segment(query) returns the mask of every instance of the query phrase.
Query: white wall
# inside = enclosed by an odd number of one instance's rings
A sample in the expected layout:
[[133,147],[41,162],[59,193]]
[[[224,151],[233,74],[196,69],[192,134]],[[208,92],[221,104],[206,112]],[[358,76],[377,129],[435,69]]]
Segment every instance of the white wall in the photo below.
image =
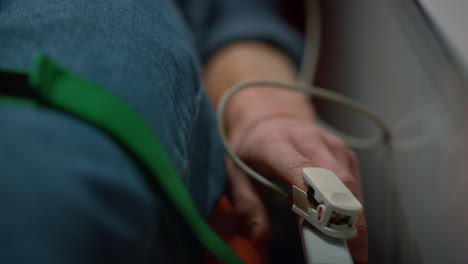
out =
[[[376,110],[391,126],[394,136],[391,147],[358,152],[361,161],[367,216],[370,232],[370,263],[468,263],[468,148],[468,85],[458,64],[432,30],[415,2],[409,1],[368,0],[338,1],[322,1],[325,21],[324,38],[324,55],[321,60],[318,83],[351,96]],[[332,110],[331,120],[357,135],[366,135],[374,131],[372,125],[352,115],[343,114],[342,108],[333,112],[334,106],[328,105],[325,110]]]

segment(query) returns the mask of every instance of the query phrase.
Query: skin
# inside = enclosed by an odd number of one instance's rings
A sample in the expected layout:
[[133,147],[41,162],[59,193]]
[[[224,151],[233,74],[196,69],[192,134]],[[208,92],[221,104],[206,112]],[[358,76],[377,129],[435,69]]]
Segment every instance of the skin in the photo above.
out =
[[[326,132],[317,124],[314,109],[303,94],[278,88],[254,87],[240,92],[232,98],[227,107],[225,116],[226,128],[231,146],[244,161],[263,175],[278,179],[289,185],[295,185],[304,190],[307,188],[300,175],[301,169],[305,167],[320,167],[330,169],[336,174],[361,202],[363,201],[360,183],[358,162],[354,153],[344,145],[340,139]],[[242,82],[257,80],[267,80],[291,83],[295,82],[297,73],[294,64],[288,56],[280,50],[268,44],[255,41],[242,41],[226,46],[213,55],[206,65],[204,76],[205,84],[213,105],[217,105],[222,94],[233,85]],[[251,180],[227,159],[228,186],[231,200],[234,206],[237,217],[243,228],[245,236],[263,253],[268,240],[269,222],[267,213],[258,190]],[[367,263],[367,230],[364,218],[362,215],[358,223],[358,237],[348,241],[355,263]]]

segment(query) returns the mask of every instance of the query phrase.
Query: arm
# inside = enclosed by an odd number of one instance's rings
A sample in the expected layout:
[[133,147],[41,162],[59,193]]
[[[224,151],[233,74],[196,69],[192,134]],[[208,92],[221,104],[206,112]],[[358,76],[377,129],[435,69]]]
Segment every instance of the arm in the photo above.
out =
[[[227,106],[225,118],[230,144],[239,156],[253,168],[265,175],[281,180],[289,185],[293,185],[306,189],[299,173],[303,167],[321,167],[333,170],[358,198],[362,197],[359,182],[359,171],[356,157],[338,138],[323,131],[315,121],[315,112],[305,96],[296,92],[275,88],[255,87],[240,92],[234,96]],[[285,82],[294,82],[296,78],[297,49],[301,49],[294,32],[281,23],[279,18],[269,13],[275,11],[264,5],[267,1],[231,1],[217,0],[216,5],[221,14],[225,14],[228,18],[213,19],[211,29],[224,24],[224,33],[202,29],[205,33],[198,36],[198,42],[210,48],[202,52],[206,64],[204,76],[207,91],[214,105],[217,105],[222,94],[233,85],[242,82],[256,80],[271,80]],[[245,227],[245,234],[260,248],[267,237],[269,227],[267,215],[260,198],[250,180],[228,160],[227,163],[229,188],[233,204]],[[355,260],[365,262],[367,255],[367,234],[365,230],[365,223],[362,217],[358,227],[361,236],[350,244],[351,250],[355,249]],[[240,20],[233,19],[228,23],[233,14],[226,9],[237,10]],[[243,28],[235,27],[239,21],[251,21]],[[230,6],[235,2],[240,4],[236,7]],[[252,13],[251,7],[260,11]],[[256,8],[254,3],[260,3]],[[224,39],[218,36],[224,34]],[[267,24],[272,26],[264,28]]]
[[[322,130],[315,121],[315,113],[307,98],[302,93],[276,88],[254,87],[243,91],[233,97],[227,107],[225,116],[230,142],[236,152],[251,166],[263,174],[277,178],[290,185],[294,185],[306,189],[299,172],[304,167],[321,167],[333,170],[354,194],[362,201],[357,160],[353,152],[344,146],[340,139]],[[294,82],[296,75],[294,63],[284,52],[268,44],[254,41],[244,41],[231,44],[218,51],[208,62],[204,76],[208,92],[215,106],[224,92],[236,83],[255,80],[271,80],[285,82]],[[255,242],[260,243],[265,239],[268,228],[267,216],[260,199],[252,185],[243,173],[228,162],[228,181],[230,185],[233,202],[240,215],[247,217],[245,221],[249,225],[248,235]],[[364,220],[362,216],[358,225],[359,237],[350,241],[350,247],[356,262],[367,262],[367,234]],[[252,218],[255,223],[252,228]]]
[[[296,67],[294,63],[285,52],[268,44],[257,41],[242,41],[227,46],[219,51],[209,60],[205,69],[204,78],[208,94],[216,107],[220,98],[227,89],[238,83],[256,80],[267,80],[288,83],[294,83],[296,79]],[[272,116],[292,116],[306,120],[313,120],[315,116],[313,108],[306,96],[298,92],[276,88],[257,87],[244,90],[233,97],[226,110],[227,129],[228,134],[245,129],[260,119],[268,118]]]

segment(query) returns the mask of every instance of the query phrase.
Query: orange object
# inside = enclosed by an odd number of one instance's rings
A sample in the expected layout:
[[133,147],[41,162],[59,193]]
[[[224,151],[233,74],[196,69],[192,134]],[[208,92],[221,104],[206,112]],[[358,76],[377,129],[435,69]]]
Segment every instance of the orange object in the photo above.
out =
[[[225,194],[223,195],[218,202],[208,220],[209,224],[222,239],[225,240],[229,247],[247,264],[262,264],[261,259],[258,251],[249,240],[240,234],[238,226],[235,220],[236,218],[235,212],[232,204]],[[210,264],[214,264],[223,263],[211,256],[207,256],[205,263]]]

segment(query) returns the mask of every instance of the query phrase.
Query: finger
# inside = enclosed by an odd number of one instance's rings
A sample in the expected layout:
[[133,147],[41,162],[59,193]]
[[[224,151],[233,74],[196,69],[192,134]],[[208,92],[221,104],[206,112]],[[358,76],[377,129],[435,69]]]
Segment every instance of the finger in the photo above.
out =
[[349,180],[346,184],[360,201],[363,202],[361,189],[360,186],[360,173],[357,158],[353,151],[346,147],[345,146],[342,140],[335,136],[324,132],[324,138],[326,138],[326,143],[330,151],[335,158],[344,166],[345,166],[353,180]]
[[300,152],[308,158],[313,166],[329,169],[335,173],[340,179],[361,202],[362,200],[362,196],[360,187],[359,182],[353,174],[353,169],[348,166],[348,162],[344,164],[338,160],[334,154],[331,151],[323,140],[318,140],[314,142],[310,141],[308,144],[296,145]]
[[255,190],[249,178],[244,173],[234,166],[232,162],[228,160],[227,162],[228,178],[228,182],[230,186],[230,194],[240,228],[241,233],[247,237],[257,249],[264,249],[269,234],[270,226],[267,213],[262,201]]
[[350,169],[347,165],[347,158],[340,157],[343,161],[338,160],[337,157],[328,146],[325,139],[321,136],[317,136],[305,142],[297,142],[299,141],[293,142],[294,146],[299,152],[302,155],[309,160],[309,163],[316,167],[326,168],[332,170],[341,180],[351,174]]
[[324,132],[323,135],[327,143],[327,144],[331,151],[336,156],[338,160],[344,164],[347,164],[354,177],[359,181],[360,179],[360,174],[359,163],[356,154],[352,150],[345,146],[344,142],[338,137],[334,135]]
[[302,180],[301,173],[302,168],[312,166],[311,160],[301,155],[291,143],[286,141],[280,141],[278,142],[272,142],[268,144],[261,144],[245,153],[241,153],[243,159],[248,163],[254,165],[253,168],[266,176],[279,179],[290,185],[295,185],[302,189],[306,190],[306,186]]
[[349,149],[347,148],[341,139],[335,136],[325,132],[323,132],[321,136],[332,154],[336,159],[339,162],[344,166],[347,167],[354,175],[352,160],[351,161],[351,156],[347,153]]
[[[359,183],[359,171],[358,162],[354,152],[347,148],[345,146],[341,140],[335,136],[323,132],[322,137],[315,137],[318,138],[322,138],[322,141],[318,140],[318,142],[308,141],[308,144],[297,144],[297,148],[302,152],[300,153],[310,158],[321,167],[331,169],[344,183],[362,203],[362,195]],[[368,246],[367,237],[367,230],[365,220],[363,215],[360,215],[357,224],[358,233],[357,237],[348,241],[350,250],[352,254],[355,263],[367,263],[367,250]]]
[[[351,179],[344,181],[348,188],[353,192],[357,199],[363,202],[362,192],[359,184],[360,182],[360,174],[357,159],[354,153],[339,142],[329,138],[328,144],[327,144],[334,157],[341,163],[347,165],[350,173]],[[356,225],[358,236],[352,239],[348,240],[348,243],[354,263],[368,263],[368,248],[367,227],[363,213],[359,217]]]
[[358,236],[352,239],[348,239],[348,244],[354,263],[367,263],[368,261],[368,243],[367,226],[363,215],[361,215],[356,226],[358,232]]
[[353,176],[355,176],[356,180],[360,181],[360,172],[359,163],[358,159],[356,155],[352,150],[348,149],[346,149],[346,154],[348,157],[349,162],[350,160],[350,166],[353,173]]

